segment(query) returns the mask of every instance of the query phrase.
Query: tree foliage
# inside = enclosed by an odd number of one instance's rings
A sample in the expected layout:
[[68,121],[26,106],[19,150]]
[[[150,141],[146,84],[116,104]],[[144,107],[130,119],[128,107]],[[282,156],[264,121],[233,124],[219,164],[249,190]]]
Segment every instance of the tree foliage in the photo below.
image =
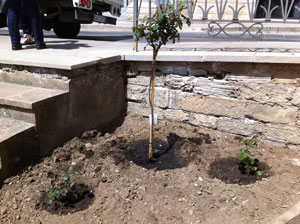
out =
[[154,52],[158,52],[162,45],[166,45],[170,40],[174,44],[176,40],[180,40],[179,30],[182,30],[183,26],[183,21],[185,20],[187,25],[190,26],[190,20],[182,14],[182,10],[186,8],[184,3],[180,2],[177,10],[174,9],[172,5],[161,6],[156,12],[150,20],[145,16],[143,23],[142,23],[132,29],[138,42],[141,38],[145,38],[148,44],[153,48]]

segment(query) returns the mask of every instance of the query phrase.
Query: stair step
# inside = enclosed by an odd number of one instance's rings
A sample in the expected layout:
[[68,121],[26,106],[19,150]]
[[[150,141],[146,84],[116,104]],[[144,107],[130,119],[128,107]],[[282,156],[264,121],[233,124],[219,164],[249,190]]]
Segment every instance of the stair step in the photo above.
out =
[[39,158],[39,141],[37,137],[37,133],[35,125],[28,123],[8,118],[0,117],[0,186],[4,179],[15,173],[22,168],[28,164],[35,161]]
[[21,133],[35,128],[35,125],[33,124],[28,123],[13,119],[2,117],[0,117],[0,144],[6,140],[16,135]]
[[63,76],[56,74],[52,74],[44,76],[35,73],[24,71],[4,71],[0,72],[0,81],[3,82],[21,85],[37,87],[51,89],[59,89],[68,91],[69,89],[69,84],[70,80],[66,77],[63,79]]
[[21,108],[26,109],[33,109],[33,108],[38,106],[43,101],[47,99],[55,97],[66,93],[66,91],[62,90],[54,89],[50,89],[28,86],[27,86],[15,84],[3,82],[0,82],[0,105],[2,105]]

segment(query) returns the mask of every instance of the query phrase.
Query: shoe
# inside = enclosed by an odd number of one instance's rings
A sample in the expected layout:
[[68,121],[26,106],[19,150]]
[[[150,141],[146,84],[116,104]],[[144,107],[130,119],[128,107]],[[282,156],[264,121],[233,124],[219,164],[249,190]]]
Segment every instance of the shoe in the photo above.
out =
[[12,50],[21,50],[22,49],[22,45],[20,43],[18,44],[12,44]]
[[24,45],[34,44],[34,40],[32,36],[29,34],[24,34],[21,40],[21,44]]
[[36,46],[37,51],[38,50],[45,49],[46,48],[46,44],[44,42],[40,44],[37,44]]

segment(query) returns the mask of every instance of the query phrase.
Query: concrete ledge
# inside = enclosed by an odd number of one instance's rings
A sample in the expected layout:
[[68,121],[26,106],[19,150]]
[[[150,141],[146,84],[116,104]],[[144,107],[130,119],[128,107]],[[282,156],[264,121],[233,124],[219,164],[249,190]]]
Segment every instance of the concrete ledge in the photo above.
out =
[[[166,62],[168,61],[173,62],[177,61],[184,62],[234,62],[257,63],[265,63],[288,64],[300,64],[300,53],[278,53],[246,52],[222,52],[200,51],[164,51],[159,53],[157,57],[157,61],[162,61]],[[142,52],[126,52],[124,56],[124,61],[152,61],[152,51],[144,51]]]
[[71,70],[99,64],[103,64],[120,61],[123,57],[120,55],[112,55],[114,56],[102,57],[104,58],[92,57],[77,57],[76,59],[67,57],[58,58],[54,58],[43,62],[39,62],[33,58],[29,58],[29,60],[28,61],[23,58],[19,61],[18,58],[9,59],[6,59],[0,58],[0,64],[7,65],[17,65],[26,66],[37,67],[50,68],[66,70]]

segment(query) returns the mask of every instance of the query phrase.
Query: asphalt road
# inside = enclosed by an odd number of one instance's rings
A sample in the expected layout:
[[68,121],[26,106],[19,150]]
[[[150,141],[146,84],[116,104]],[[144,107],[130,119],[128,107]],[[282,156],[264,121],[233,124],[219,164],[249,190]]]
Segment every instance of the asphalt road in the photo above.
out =
[[[231,38],[223,34],[221,34],[216,37],[209,37],[206,32],[189,32],[185,31],[181,33],[181,38],[180,42],[174,45],[170,44],[165,48],[172,48],[181,50],[206,49],[242,49],[249,48],[253,49],[264,48],[271,49],[275,48],[286,49],[300,49],[300,35],[296,34],[265,34],[259,39],[255,39],[248,35],[245,35],[240,38]],[[98,47],[108,52],[110,50],[131,50],[133,46],[133,37],[131,31],[108,31],[82,30],[76,38],[72,39],[63,39],[56,36],[53,31],[44,31],[45,39],[48,47],[55,49],[72,49]],[[6,37],[9,39],[7,27],[0,29],[0,37]],[[145,40],[142,40],[139,45],[139,49],[143,49],[146,45]]]
[[[260,38],[253,38],[246,34],[239,38],[229,37],[221,33],[217,37],[208,36],[207,32],[198,32],[192,31],[194,32],[181,32],[181,42],[217,41],[228,42],[252,41],[300,41],[300,35],[296,34],[265,34]],[[130,31],[104,31],[98,30],[100,31],[91,30],[93,31],[86,30],[82,30],[79,34],[75,39],[80,40],[104,41],[112,41],[131,42],[133,41],[132,32]],[[57,38],[53,31],[44,31],[45,38]],[[0,31],[0,35],[8,35],[8,31],[7,28],[2,28]]]

